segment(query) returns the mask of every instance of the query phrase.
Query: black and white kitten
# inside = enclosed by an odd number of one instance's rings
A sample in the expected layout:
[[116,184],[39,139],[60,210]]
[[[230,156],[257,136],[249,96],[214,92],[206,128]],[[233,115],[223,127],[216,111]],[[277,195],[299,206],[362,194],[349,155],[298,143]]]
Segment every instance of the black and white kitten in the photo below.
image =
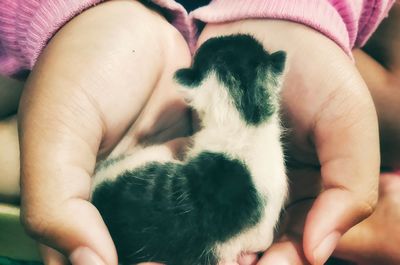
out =
[[262,45],[249,35],[233,35],[210,39],[201,46],[195,55],[192,67],[177,71],[175,77],[190,105],[199,115],[201,128],[192,138],[193,145],[189,148],[183,161],[176,160],[166,146],[154,146],[144,147],[129,155],[104,161],[99,166],[93,180],[92,202],[98,208],[113,238],[122,264],[133,264],[146,261],[160,262],[169,265],[214,265],[218,263],[235,261],[241,253],[262,251],[268,248],[272,242],[275,227],[287,193],[287,183],[280,137],[280,124],[278,116],[280,81],[284,69],[285,53],[281,51],[270,54],[264,50]]

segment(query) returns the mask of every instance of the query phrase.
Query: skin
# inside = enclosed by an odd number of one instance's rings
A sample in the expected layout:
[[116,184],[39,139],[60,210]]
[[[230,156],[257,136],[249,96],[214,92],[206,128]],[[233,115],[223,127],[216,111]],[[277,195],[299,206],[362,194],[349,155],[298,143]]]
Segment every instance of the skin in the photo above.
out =
[[[298,24],[282,21],[260,20],[249,20],[220,25],[207,25],[200,36],[199,45],[210,37],[235,33],[250,33],[260,40],[269,51],[284,50],[288,53],[287,69],[282,96],[283,113],[288,129],[286,141],[289,160],[289,176],[294,187],[304,187],[308,181],[311,185],[311,189],[301,190],[294,189],[290,191],[291,197],[289,203],[296,201],[308,194],[315,194],[322,190],[310,208],[301,211],[305,221],[301,234],[294,234],[289,230],[298,225],[299,218],[289,219],[288,230],[284,230],[279,243],[273,245],[263,256],[257,264],[323,264],[331,254],[340,238],[346,231],[371,214],[376,204],[379,168],[379,148],[377,119],[372,99],[368,89],[354,65],[348,57],[335,43],[309,28]],[[312,175],[319,181],[310,181]],[[295,204],[291,209],[299,211]],[[369,151],[364,150],[368,144]]]
[[393,265],[399,264],[400,260],[400,255],[398,249],[400,242],[400,228],[399,224],[400,220],[400,176],[392,173],[382,173],[380,177],[380,194],[376,210],[370,217],[351,229],[341,240],[335,252],[335,256],[340,257],[344,259],[353,261],[360,265],[374,265],[378,264]]
[[[74,264],[116,264],[116,253],[110,237],[96,209],[87,202],[91,175],[96,159],[111,153],[122,153],[140,141],[159,142],[190,133],[190,120],[171,80],[174,70],[190,65],[190,54],[182,37],[159,15],[132,1],[114,1],[93,8],[72,20],[57,33],[39,59],[25,88],[20,108],[20,132],[22,159],[22,220],[28,232],[43,244],[44,264],[65,264],[68,258]],[[288,74],[283,95],[284,117],[290,130],[287,134],[287,146],[289,158],[289,176],[293,184],[291,194],[279,241],[257,262],[255,255],[241,257],[239,264],[322,264],[337,243],[332,241],[325,254],[314,256],[314,251],[324,237],[332,231],[342,234],[371,213],[376,204],[379,165],[378,146],[378,129],[375,111],[369,92],[359,74],[347,56],[331,41],[308,28],[288,22],[254,20],[218,25],[207,25],[200,36],[199,45],[210,37],[238,32],[254,34],[270,51],[285,49],[288,53]],[[379,201],[384,207],[391,207],[390,200],[383,200],[388,193],[381,193]],[[386,111],[377,104],[378,115],[382,109],[382,117],[386,117]],[[317,196],[323,190],[315,202],[303,199]],[[138,22],[147,27],[136,27]],[[355,254],[349,251],[343,257]]]
[[399,30],[400,22],[400,1],[397,1],[391,10],[388,19],[384,20],[375,33],[362,50],[356,50],[354,53],[356,64],[369,87],[375,103],[377,107],[380,125],[382,164],[385,167],[400,168],[400,134],[400,124],[398,121],[398,114],[400,110],[400,105],[397,103],[400,102],[400,56],[399,52],[400,46],[400,34]]
[[[363,49],[354,51],[356,64],[361,74],[366,81],[373,97],[376,106],[379,119],[381,153],[382,157],[382,166],[390,171],[392,169],[400,169],[400,126],[398,113],[400,113],[400,59],[398,51],[400,47],[400,33],[397,29],[400,25],[400,2],[398,1],[391,10],[389,18],[384,21]],[[398,174],[382,173],[380,177],[380,190],[377,208],[372,216],[350,230],[341,240],[335,252],[336,256],[355,261],[362,265],[371,265],[380,264],[395,265],[400,263],[400,254],[396,246],[400,244],[400,197],[400,170]]]
[[[21,99],[19,111],[21,162],[21,196],[22,221],[28,233],[42,243],[55,249],[74,264],[118,264],[114,245],[104,223],[95,207],[88,202],[90,191],[90,180],[97,158],[107,156],[126,132],[133,144],[143,140],[152,141],[161,141],[187,134],[190,126],[184,103],[179,96],[172,76],[175,71],[190,64],[190,53],[182,36],[160,15],[146,8],[138,2],[118,0],[99,5],[74,18],[56,34],[40,57],[28,80]],[[45,262],[49,264],[64,261],[54,251],[44,248]],[[122,148],[114,152],[123,152]]]
[[[288,68],[283,97],[283,104],[288,123],[294,132],[291,136],[290,148],[292,161],[292,169],[289,173],[299,179],[302,171],[305,176],[313,173],[319,176],[320,171],[315,169],[321,166],[323,191],[307,215],[303,245],[287,236],[285,241],[280,243],[287,248],[284,252],[276,251],[276,244],[260,259],[260,264],[276,264],[277,259],[302,260],[307,260],[313,264],[322,264],[332,252],[341,234],[370,214],[375,206],[377,195],[377,179],[379,167],[377,122],[374,108],[369,92],[354,66],[342,50],[329,40],[306,27],[288,22],[261,21],[244,21],[221,25],[207,25],[200,37],[199,45],[209,37],[240,32],[251,33],[264,43],[268,50],[284,49],[288,54]],[[35,223],[37,215],[32,218],[29,214],[29,206],[36,200],[35,214],[37,214],[38,201],[44,204],[52,194],[38,194],[33,184],[38,183],[31,165],[27,165],[23,162],[31,160],[24,157],[31,152],[38,152],[37,148],[29,149],[29,144],[39,140],[25,132],[34,125],[40,126],[40,123],[28,124],[31,120],[23,116],[21,120],[23,127],[22,144],[23,186],[23,204],[26,208],[24,220],[29,230],[37,229],[41,223]],[[49,240],[50,244],[58,246],[63,253],[71,253],[78,247],[65,245],[65,225],[62,231],[47,233],[47,237],[39,233],[39,239]],[[291,33],[268,41],[266,37],[272,32],[287,32]],[[334,237],[328,245],[324,244],[323,249],[318,248],[325,237],[333,233]],[[314,65],[326,65],[327,61],[330,71],[325,69],[322,74]],[[47,48],[51,51],[53,46],[58,44],[64,46],[65,42],[56,42],[59,34]],[[102,257],[107,249],[97,252],[92,239],[89,246]],[[58,233],[62,233],[63,241],[51,239]],[[26,110],[30,109],[29,114],[37,118],[38,114],[32,113],[32,105],[28,105]],[[53,150],[48,151],[53,159],[60,150]],[[315,56],[314,60],[303,59],[304,54]],[[304,250],[304,254],[294,250],[291,246],[296,246]],[[362,147],[369,143],[370,152],[364,152]],[[29,93],[30,87],[28,82],[26,98],[34,98]],[[84,139],[89,128],[85,128],[84,135],[79,137]],[[107,135],[103,134],[103,142],[107,142]],[[303,99],[299,101],[296,95],[303,95]],[[34,83],[33,87],[45,87],[49,84],[39,86]],[[92,236],[100,236],[100,229]],[[91,167],[87,164],[86,172],[90,172]],[[359,98],[356,104],[351,98]],[[338,209],[328,213],[326,209]],[[103,115],[112,115],[104,110]],[[91,118],[78,126],[95,119]],[[314,102],[313,106],[303,102]],[[343,65],[338,69],[333,65]],[[57,102],[56,108],[63,102]],[[287,44],[296,43],[295,47]],[[58,86],[61,83],[56,77]],[[30,82],[36,78],[34,74]],[[91,149],[92,157],[95,149]],[[297,41],[287,41],[288,38]],[[45,95],[50,90],[44,90]],[[59,182],[56,186],[63,186]],[[306,61],[310,62],[307,68]],[[25,102],[23,99],[22,111]],[[48,143],[45,148],[49,150]],[[29,140],[24,143],[24,138]],[[94,146],[99,146],[99,141]],[[34,193],[32,198],[29,193]],[[83,155],[89,156],[89,152]],[[45,231],[49,231],[47,225]],[[103,230],[104,236],[108,236]]]
[[0,201],[3,202],[16,203],[19,199],[19,155],[18,136],[16,122],[16,117],[14,116],[1,121],[0,122],[0,144],[1,148],[0,155]]

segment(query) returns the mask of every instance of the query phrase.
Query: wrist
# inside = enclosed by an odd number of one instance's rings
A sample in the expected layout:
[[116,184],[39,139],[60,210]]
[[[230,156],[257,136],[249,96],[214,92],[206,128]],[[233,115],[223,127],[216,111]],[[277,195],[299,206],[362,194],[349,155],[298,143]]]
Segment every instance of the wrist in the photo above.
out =
[[291,53],[301,52],[302,54],[305,51],[313,53],[319,53],[326,50],[327,46],[338,51],[342,49],[334,42],[323,34],[311,28],[299,23],[281,20],[269,19],[248,19],[238,21],[216,24],[207,24],[200,36],[197,47],[199,47],[203,42],[212,37],[215,37],[219,35],[227,35],[240,33],[245,34],[251,34],[263,43],[266,49],[271,51],[280,50],[284,50]]

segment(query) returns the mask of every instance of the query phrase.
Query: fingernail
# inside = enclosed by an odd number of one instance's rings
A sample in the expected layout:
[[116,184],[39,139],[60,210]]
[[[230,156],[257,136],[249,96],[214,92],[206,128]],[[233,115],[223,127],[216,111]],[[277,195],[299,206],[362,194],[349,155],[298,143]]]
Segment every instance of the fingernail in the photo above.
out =
[[314,260],[314,264],[318,265],[322,265],[327,261],[329,257],[333,252],[341,236],[342,235],[338,232],[333,232],[330,234],[322,240],[320,244],[314,250],[313,254]]
[[93,252],[93,251],[86,247],[80,247],[75,250],[72,253],[69,258],[70,262],[74,265],[105,265],[101,258]]

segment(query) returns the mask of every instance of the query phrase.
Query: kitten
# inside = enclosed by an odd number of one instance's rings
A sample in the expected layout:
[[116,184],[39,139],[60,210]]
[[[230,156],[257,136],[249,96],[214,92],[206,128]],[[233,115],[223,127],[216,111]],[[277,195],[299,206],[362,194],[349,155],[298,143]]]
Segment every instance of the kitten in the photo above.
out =
[[147,261],[152,261],[172,265],[214,265],[220,262],[233,262],[244,252],[258,252],[266,250],[272,242],[275,227],[287,193],[287,183],[280,137],[280,126],[278,114],[281,79],[285,62],[285,53],[281,51],[270,54],[264,50],[262,45],[249,35],[233,35],[209,39],[197,50],[192,67],[176,71],[175,78],[182,86],[181,90],[189,104],[199,115],[201,128],[192,138],[192,144],[183,161],[176,160],[166,146],[151,146],[142,148],[131,154],[105,161],[100,164],[94,177],[92,201],[101,214],[113,238],[122,264],[131,264]]

